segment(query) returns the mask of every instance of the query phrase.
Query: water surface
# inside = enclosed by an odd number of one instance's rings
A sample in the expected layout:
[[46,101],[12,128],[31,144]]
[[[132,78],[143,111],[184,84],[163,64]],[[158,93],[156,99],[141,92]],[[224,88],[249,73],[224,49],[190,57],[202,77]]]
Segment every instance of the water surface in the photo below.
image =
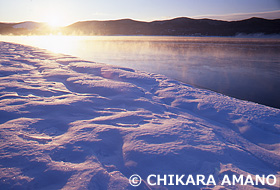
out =
[[280,108],[280,39],[234,38],[204,37],[160,37],[138,36],[118,36],[114,37],[108,36],[75,36],[77,37],[68,36],[0,36],[0,40],[25,44],[47,49],[55,52],[73,55],[81,58],[87,60],[132,68],[145,71],[163,74],[175,79],[194,86],[208,89],[241,99],[248,100],[274,107]]

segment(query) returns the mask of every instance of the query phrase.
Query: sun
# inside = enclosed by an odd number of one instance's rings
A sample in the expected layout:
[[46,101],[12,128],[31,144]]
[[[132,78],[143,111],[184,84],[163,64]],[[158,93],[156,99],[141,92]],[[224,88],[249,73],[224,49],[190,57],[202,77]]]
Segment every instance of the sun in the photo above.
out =
[[65,23],[63,19],[60,15],[55,14],[52,14],[48,15],[46,19],[46,23],[51,27],[55,28],[64,26],[65,24]]
[[47,22],[48,25],[52,27],[61,27],[62,25],[62,23],[58,20],[54,20],[56,19],[52,20],[51,20]]

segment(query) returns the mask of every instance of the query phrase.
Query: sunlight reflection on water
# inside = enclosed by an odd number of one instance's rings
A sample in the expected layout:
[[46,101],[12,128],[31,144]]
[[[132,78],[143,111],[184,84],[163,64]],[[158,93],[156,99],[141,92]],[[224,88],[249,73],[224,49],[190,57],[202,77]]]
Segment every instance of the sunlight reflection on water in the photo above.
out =
[[25,44],[40,47],[55,52],[77,56],[83,59],[127,67],[155,73],[160,73],[192,85],[209,89],[242,99],[249,100],[280,108],[280,39],[262,39],[230,38],[208,37],[164,37],[142,36],[36,36],[0,36],[0,40]]

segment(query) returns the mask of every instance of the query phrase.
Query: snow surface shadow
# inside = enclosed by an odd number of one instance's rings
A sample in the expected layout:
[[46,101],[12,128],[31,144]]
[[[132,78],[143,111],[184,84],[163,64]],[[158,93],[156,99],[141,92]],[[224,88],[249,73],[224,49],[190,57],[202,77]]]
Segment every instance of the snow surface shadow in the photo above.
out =
[[[46,189],[44,188],[53,189],[59,189],[63,187],[66,183],[71,174],[66,172],[59,171],[55,171],[47,170],[48,168],[47,163],[39,162],[35,162],[30,160],[23,156],[14,156],[13,158],[7,159],[0,159],[0,163],[6,166],[6,167],[15,168],[15,167],[20,169],[22,173],[21,176],[23,177],[14,176],[15,179],[18,178],[18,183],[13,183],[14,180],[12,180],[9,178],[2,178],[0,182],[1,189],[19,189],[17,190],[26,189]],[[13,184],[9,184],[9,182]]]

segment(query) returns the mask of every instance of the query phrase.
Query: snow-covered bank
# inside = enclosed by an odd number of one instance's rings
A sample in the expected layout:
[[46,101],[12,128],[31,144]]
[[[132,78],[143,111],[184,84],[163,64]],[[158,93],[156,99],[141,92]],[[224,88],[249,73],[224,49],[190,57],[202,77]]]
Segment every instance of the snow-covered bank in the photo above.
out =
[[[224,174],[277,175],[280,167],[280,110],[249,102],[239,100],[206,90],[199,89],[173,80],[161,75],[148,73],[81,60],[71,56],[55,54],[36,48],[9,43],[0,42],[0,90],[0,189],[136,189],[129,184],[128,179],[132,174],[139,174],[144,180],[138,188],[143,189],[163,189],[164,187],[149,186],[145,179],[150,174],[196,174],[213,175],[218,184]],[[165,186],[169,189],[181,189],[186,187],[178,186]],[[279,178],[277,184],[265,188],[276,189],[279,184]],[[244,187],[239,184],[228,188],[240,188]],[[193,189],[199,189],[203,186],[192,186]],[[218,188],[217,184],[208,188]]]

